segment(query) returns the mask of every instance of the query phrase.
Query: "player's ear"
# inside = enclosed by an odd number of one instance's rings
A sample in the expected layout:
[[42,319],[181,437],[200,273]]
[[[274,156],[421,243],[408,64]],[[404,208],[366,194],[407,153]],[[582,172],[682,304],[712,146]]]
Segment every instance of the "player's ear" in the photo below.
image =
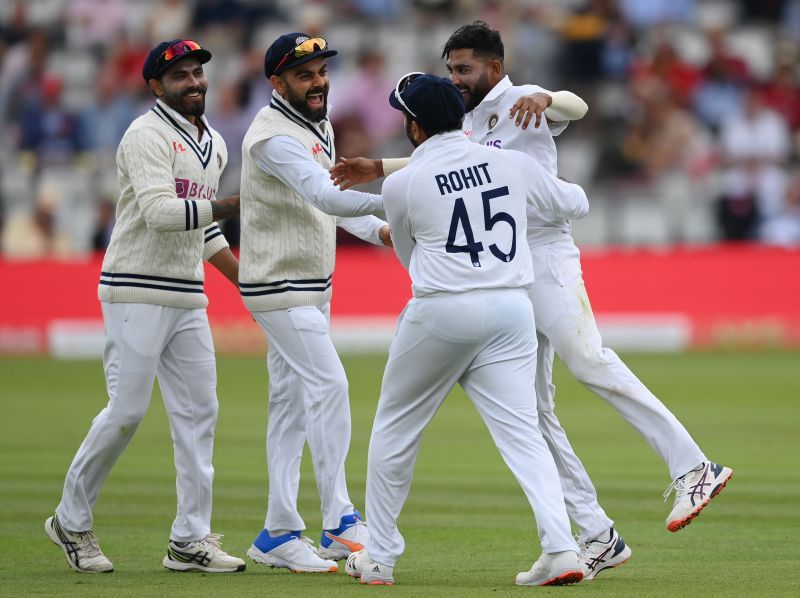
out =
[[493,58],[489,61],[488,65],[490,80],[496,84],[498,82],[503,79],[504,75],[504,66],[502,60],[498,58]]
[[410,129],[412,136],[417,143],[420,144],[425,141],[427,137],[425,133],[420,126],[416,120],[412,119]]
[[164,94],[163,88],[160,81],[156,79],[149,79],[148,84],[149,88],[156,97],[161,98]]
[[279,95],[283,96],[285,93],[287,85],[284,79],[277,75],[272,75],[269,79],[270,82]]

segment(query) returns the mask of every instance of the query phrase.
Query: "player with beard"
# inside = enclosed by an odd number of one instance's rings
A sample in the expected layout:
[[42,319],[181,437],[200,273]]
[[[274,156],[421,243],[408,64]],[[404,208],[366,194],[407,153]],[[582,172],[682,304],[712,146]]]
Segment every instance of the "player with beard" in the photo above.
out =
[[[366,528],[348,495],[344,468],[351,432],[347,378],[329,334],[329,315],[337,224],[373,243],[390,244],[388,224],[370,214],[383,212],[380,196],[351,191],[341,192],[330,184],[328,170],[335,160],[333,132],[328,117],[328,58],[336,54],[323,38],[293,32],[281,36],[266,50],[264,70],[274,89],[269,104],[259,111],[244,138],[241,186],[241,266],[239,284],[242,299],[268,338],[269,406],[267,441],[269,496],[265,526],[247,553],[256,562],[300,572],[332,572],[338,569],[336,561],[361,548],[366,540]],[[323,532],[318,550],[301,533],[306,526],[296,507],[302,450],[308,441],[321,502]]]
[[[528,220],[527,238],[533,258],[535,281],[529,292],[536,318],[539,351],[535,381],[539,412],[539,426],[556,460],[570,517],[579,529],[585,578],[592,579],[601,571],[622,565],[632,553],[598,502],[596,491],[583,465],[574,452],[554,411],[553,356],[556,352],[574,376],[606,402],[643,436],[668,466],[672,481],[665,493],[665,500],[674,488],[676,496],[665,526],[673,533],[688,525],[728,483],[733,470],[708,460],[684,426],[634,374],[611,349],[604,348],[583,282],[579,251],[572,238],[570,220],[563,218],[544,218],[531,211]],[[504,47],[499,33],[480,20],[456,30],[446,43],[442,54],[454,84],[461,90],[468,108],[462,131],[474,142],[501,148],[521,151],[533,157],[550,172],[556,174],[557,158],[554,138],[572,121],[585,115],[586,103],[567,91],[551,92],[535,85],[514,86],[504,71]],[[345,188],[390,172],[406,162],[402,159],[389,161],[347,161],[333,170],[331,176]],[[537,123],[533,130],[521,131],[534,115]]]
[[154,381],[157,376],[170,425],[177,473],[177,509],[163,566],[178,571],[232,572],[245,570],[245,562],[222,551],[218,534],[211,533],[213,439],[218,410],[214,348],[205,309],[208,301],[203,291],[204,258],[237,285],[238,263],[215,221],[238,213],[239,196],[216,200],[215,194],[227,157],[225,142],[203,117],[208,82],[202,67],[212,56],[195,41],[177,39],[159,44],[149,54],[143,66],[143,78],[156,99],[154,107],[131,124],[119,145],[117,163],[121,195],[117,205],[116,224],[104,258],[98,291],[105,327],[104,367],[109,403],[94,420],[66,475],[61,502],[45,523],[46,534],[64,551],[69,565],[77,572],[111,572],[114,565],[101,551],[92,530],[94,506],[106,477],[134,434],[149,405]]

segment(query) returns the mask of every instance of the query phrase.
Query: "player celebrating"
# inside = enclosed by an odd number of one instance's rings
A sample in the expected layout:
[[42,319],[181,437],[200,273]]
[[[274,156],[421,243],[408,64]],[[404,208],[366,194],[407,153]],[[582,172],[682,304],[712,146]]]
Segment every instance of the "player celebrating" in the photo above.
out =
[[406,132],[415,149],[407,167],[385,180],[382,193],[397,255],[411,276],[413,296],[403,313],[391,346],[370,441],[366,497],[370,534],[367,549],[348,557],[347,572],[367,584],[393,584],[393,569],[405,546],[396,522],[408,493],[423,431],[456,382],[462,386],[484,420],[503,458],[521,485],[535,513],[543,554],[530,570],[517,575],[518,585],[559,585],[579,582],[583,577],[577,557],[578,547],[572,537],[555,464],[537,425],[536,401],[531,381],[535,368],[536,341],[533,312],[525,290],[534,280],[530,253],[518,245],[526,225],[526,197],[535,212],[568,218],[584,216],[589,206],[582,188],[559,180],[520,152],[501,152],[471,143],[460,133],[465,107],[460,93],[449,80],[416,72],[402,78],[390,96],[391,105],[404,113]]
[[152,48],[143,66],[143,77],[156,99],[155,107],[132,123],[119,145],[117,161],[121,194],[117,208],[117,221],[104,259],[98,291],[105,327],[104,371],[110,401],[93,422],[67,473],[62,499],[54,515],[45,521],[45,532],[64,552],[72,570],[93,573],[113,571],[113,565],[100,549],[92,528],[92,511],[103,483],[148,409],[155,377],[159,380],[174,445],[178,507],[163,563],[168,569],[213,572],[244,571],[245,562],[222,551],[218,534],[211,533],[213,439],[218,410],[214,349],[205,309],[208,301],[203,291],[203,258],[209,261],[236,285],[238,264],[215,221],[238,213],[238,195],[215,200],[220,175],[228,159],[225,143],[203,116],[208,83],[202,67],[212,55],[192,40],[171,40]]
[[[570,516],[579,529],[584,569],[587,578],[626,561],[632,554],[597,501],[595,488],[572,448],[553,410],[552,360],[554,350],[576,378],[612,406],[633,426],[665,461],[673,480],[664,496],[675,490],[674,504],[665,524],[673,533],[688,525],[724,486],[732,475],[731,469],[709,461],[680,422],[625,365],[613,351],[603,347],[582,279],[579,251],[572,238],[569,221],[564,218],[544,218],[533,212],[529,213],[527,238],[533,257],[535,281],[529,293],[535,311],[539,345],[536,380],[540,428],[555,458]],[[533,157],[551,173],[556,173],[556,149],[553,137],[565,129],[567,121],[582,117],[586,110],[584,102],[568,92],[550,92],[534,85],[514,86],[503,70],[504,47],[499,34],[479,20],[456,31],[446,42],[443,53],[452,81],[462,91],[468,108],[463,131],[474,142],[505,149],[518,149]],[[344,188],[402,166],[403,160],[384,161],[356,161],[349,167],[346,162],[333,171],[334,180],[344,182]],[[536,120],[533,130],[523,130],[534,116]]]
[[[368,533],[348,495],[344,467],[350,439],[350,418],[347,378],[329,335],[329,312],[337,223],[372,243],[390,243],[388,224],[368,214],[383,212],[380,196],[350,191],[342,193],[330,184],[327,171],[334,161],[333,131],[327,117],[328,76],[326,59],[336,54],[324,39],[293,32],[277,38],[265,54],[265,73],[274,88],[270,103],[257,114],[243,141],[240,292],[245,304],[268,338],[270,383],[267,446],[270,491],[265,526],[247,553],[254,561],[299,572],[331,572],[339,569],[335,561],[362,547]],[[308,441],[321,500],[323,532],[318,550],[300,532],[306,527],[296,507],[302,449]],[[337,222],[336,216],[362,216]]]

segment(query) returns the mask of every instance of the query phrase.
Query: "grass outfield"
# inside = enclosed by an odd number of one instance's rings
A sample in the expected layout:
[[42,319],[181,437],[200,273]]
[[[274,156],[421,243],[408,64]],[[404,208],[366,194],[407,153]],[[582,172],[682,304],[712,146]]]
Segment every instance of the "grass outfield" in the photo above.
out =
[[[408,503],[399,523],[406,539],[406,552],[396,569],[394,588],[362,588],[342,572],[330,575],[297,575],[249,563],[244,574],[215,575],[170,573],[160,566],[175,506],[171,444],[164,409],[157,396],[133,440],[106,483],[95,510],[95,529],[116,570],[112,575],[80,575],[69,570],[62,553],[47,540],[41,525],[57,504],[66,470],[94,415],[106,403],[100,362],[54,362],[44,359],[0,359],[3,416],[0,440],[0,538],[0,595],[149,596],[341,596],[389,593],[398,596],[485,596],[562,593],[612,596],[701,595],[706,596],[799,595],[800,470],[798,463],[800,408],[800,352],[738,353],[721,352],[678,355],[630,355],[625,360],[676,413],[710,457],[733,467],[735,474],[727,489],[691,526],[676,534],[667,533],[663,522],[670,507],[660,497],[669,481],[664,465],[631,428],[607,406],[569,378],[562,366],[556,370],[558,415],[595,482],[603,505],[634,551],[627,566],[600,575],[597,580],[567,588],[517,588],[512,584],[515,573],[528,568],[539,553],[534,523],[523,494],[504,465],[474,409],[459,390],[449,398],[426,434]],[[214,530],[225,534],[224,547],[241,557],[263,524],[267,492],[264,447],[267,379],[262,359],[224,358],[219,360],[220,417],[216,437]],[[385,356],[345,357],[351,384],[353,435],[348,467],[351,498],[363,508],[366,449]],[[320,529],[318,500],[308,457],[304,459],[299,503],[311,536],[318,540]]]

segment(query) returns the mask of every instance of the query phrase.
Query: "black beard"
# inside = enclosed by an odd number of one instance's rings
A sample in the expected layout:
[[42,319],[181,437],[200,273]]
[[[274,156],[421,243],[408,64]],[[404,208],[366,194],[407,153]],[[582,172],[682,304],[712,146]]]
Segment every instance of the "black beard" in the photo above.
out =
[[415,140],[411,131],[411,120],[407,118],[405,125],[405,132],[407,137],[414,148],[417,148],[420,144]]
[[[205,105],[205,97],[207,89],[204,87],[197,88],[186,90],[180,93],[172,93],[166,92],[162,99],[166,104],[179,113],[185,116],[201,117],[204,113]],[[185,99],[186,94],[200,91],[202,98],[198,104]]]
[[[309,120],[316,123],[321,121],[327,116],[327,101],[329,86],[311,88],[302,98],[299,94],[295,94],[292,88],[287,85],[287,100],[294,109]],[[306,102],[306,95],[321,92],[323,95],[323,107],[316,109],[311,109]]]
[[469,100],[465,107],[466,112],[471,112],[475,107],[479,105],[489,92],[491,88],[488,77],[488,73],[484,73],[472,88],[468,88],[469,92]]

